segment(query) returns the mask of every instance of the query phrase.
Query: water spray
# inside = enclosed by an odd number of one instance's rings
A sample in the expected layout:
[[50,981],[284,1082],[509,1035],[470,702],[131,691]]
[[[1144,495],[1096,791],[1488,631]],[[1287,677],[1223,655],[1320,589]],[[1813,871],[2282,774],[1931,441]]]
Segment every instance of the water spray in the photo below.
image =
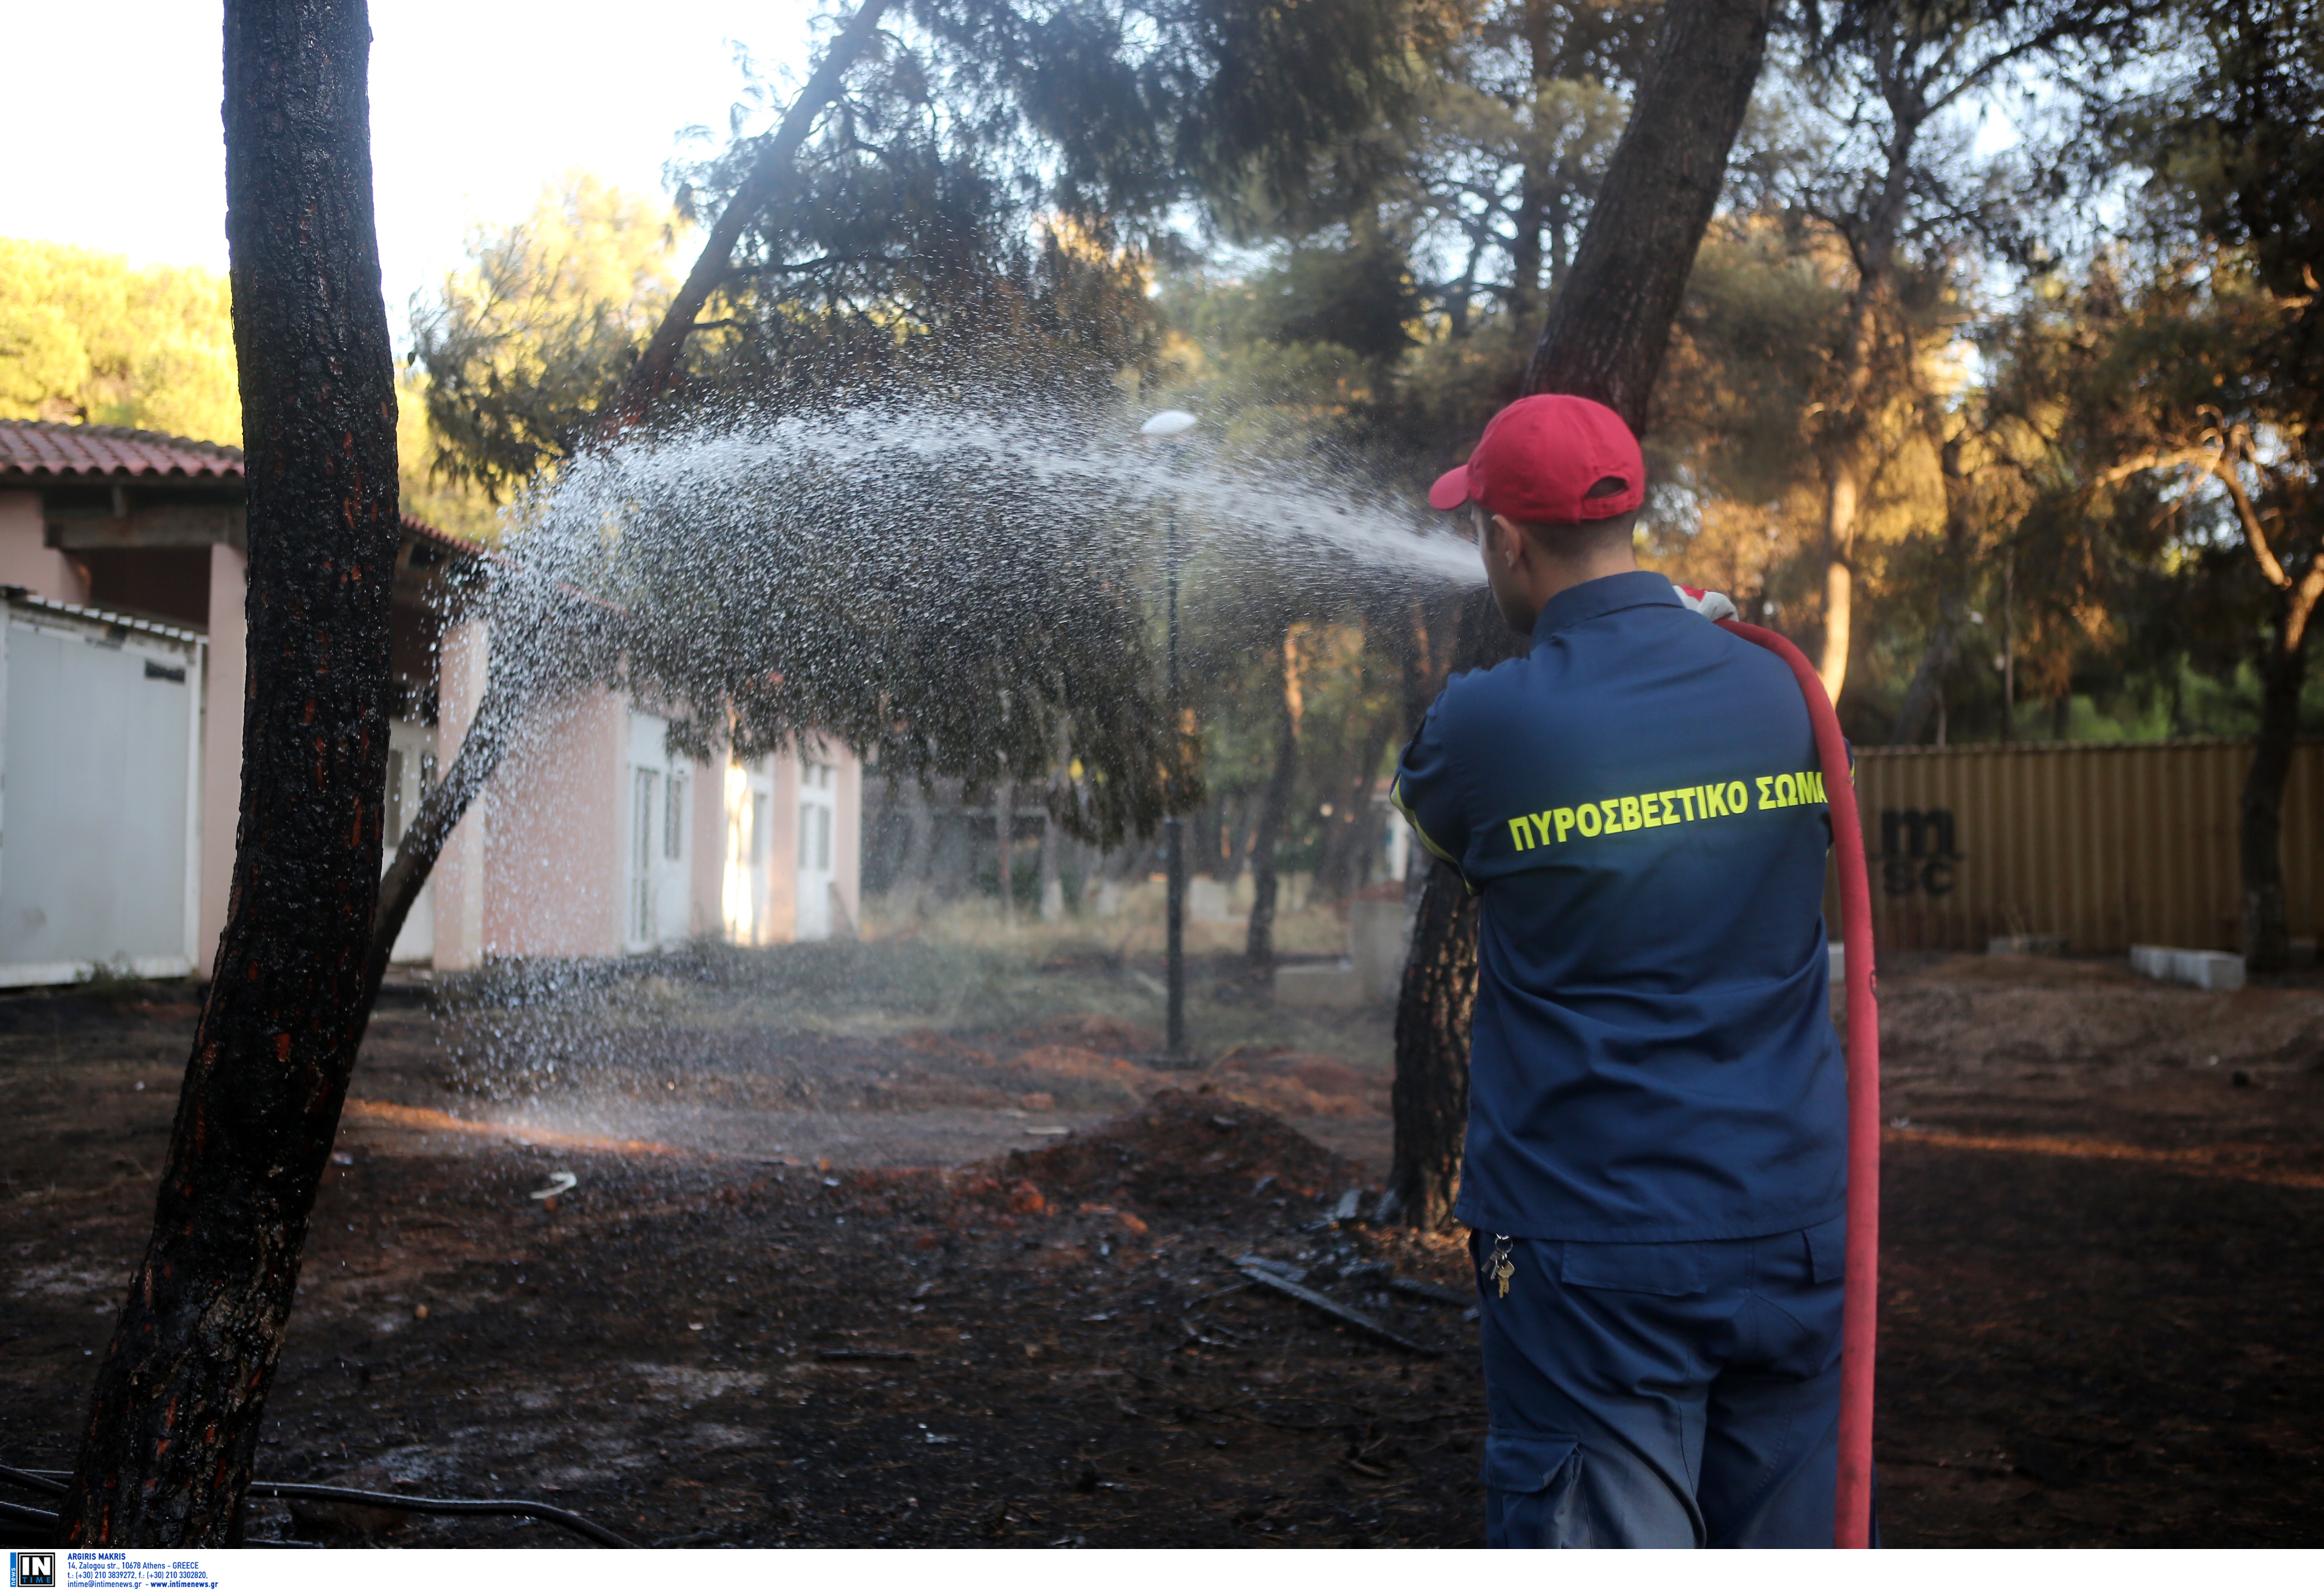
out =
[[[1182,767],[1185,698],[1204,675],[1204,633],[1181,609],[1187,603],[1336,612],[1360,589],[1443,590],[1475,583],[1470,546],[1355,473],[1243,446],[1182,410],[1140,419],[1105,406],[971,398],[952,405],[882,401],[815,412],[730,414],[690,427],[637,431],[540,481],[512,509],[490,582],[468,601],[491,634],[491,701],[517,702],[503,765],[521,776],[558,758],[558,703],[593,690],[624,691],[669,723],[670,756],[761,755],[807,732],[878,749],[890,778],[1031,779],[1062,763],[1087,769],[1052,814],[1081,839],[1104,846],[1163,826],[1180,856],[1173,870],[1169,1044],[1185,1054],[1186,838],[1169,814],[1168,771]],[[549,1045],[535,1023],[469,1021],[460,1040],[462,1076],[490,1089],[625,1090],[637,1059],[595,1024],[575,1017]],[[574,614],[603,615],[604,636],[570,640]],[[540,986],[522,1004],[556,1011],[558,989]]]
[[[816,623],[784,659],[789,676],[859,668],[862,641],[842,601],[875,557],[927,524],[936,538],[900,562],[890,594],[899,606],[927,604],[926,570],[941,555],[956,578],[935,593],[965,604],[945,622],[982,628],[1040,621],[1041,603],[1008,607],[1029,559],[1022,538],[1047,527],[1048,557],[1097,557],[1093,536],[1110,557],[1135,556],[1142,510],[1164,510],[1169,733],[1181,733],[1181,520],[1211,529],[1236,575],[1259,561],[1285,585],[1335,596],[1351,575],[1471,586],[1478,576],[1471,545],[1336,482],[1269,460],[1240,463],[1215,449],[1187,458],[1182,442],[1197,418],[1176,409],[1149,417],[1135,439],[1081,411],[958,408],[940,413],[893,404],[738,422],[649,438],[585,458],[544,488],[510,550],[533,578],[504,589],[593,588],[625,542],[671,564],[645,591],[685,594],[717,589],[722,565],[761,569],[769,584],[723,594],[753,611],[759,630]],[[1796,676],[1814,727],[1837,849],[1848,1002],[1849,1182],[1836,1545],[1869,1545],[1879,1146],[1877,1034],[1868,879],[1845,740],[1814,670],[1790,642],[1766,630],[1724,620],[1727,629],[1783,658]],[[1168,814],[1168,1049],[1185,1054],[1185,858],[1180,819]],[[818,562],[831,564],[829,620],[810,606],[784,608]],[[946,495],[994,507],[973,531],[926,511]],[[672,530],[637,538],[659,519]]]

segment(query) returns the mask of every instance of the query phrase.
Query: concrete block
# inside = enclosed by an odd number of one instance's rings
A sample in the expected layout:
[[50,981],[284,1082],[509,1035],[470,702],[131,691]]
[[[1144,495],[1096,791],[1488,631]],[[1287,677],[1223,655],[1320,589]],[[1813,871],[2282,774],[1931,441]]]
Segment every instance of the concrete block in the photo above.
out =
[[2133,971],[2159,980],[2182,983],[2208,990],[2221,991],[2237,989],[2245,985],[2246,969],[2242,956],[2226,952],[2134,944],[2129,953]]
[[2062,935],[2041,934],[2021,934],[1992,937],[1988,940],[1987,955],[2029,955],[2060,957],[2067,952],[2067,938]]
[[1236,917],[1231,887],[1226,883],[1209,878],[1190,878],[1187,881],[1186,911],[1190,921],[1216,924],[1232,922]]
[[1323,1008],[1352,1008],[1364,1004],[1365,997],[1361,979],[1351,962],[1280,965],[1275,969],[1273,987],[1276,1003],[1287,1007]]
[[1350,928],[1350,957],[1368,1001],[1384,1001],[1397,998],[1407,949],[1410,917],[1401,885],[1367,889],[1351,902]]

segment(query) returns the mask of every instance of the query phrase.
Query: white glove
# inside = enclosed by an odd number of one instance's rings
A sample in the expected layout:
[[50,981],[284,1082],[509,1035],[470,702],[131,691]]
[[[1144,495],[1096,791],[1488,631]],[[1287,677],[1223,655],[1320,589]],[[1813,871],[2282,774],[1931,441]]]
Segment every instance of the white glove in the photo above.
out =
[[1738,610],[1729,598],[1722,594],[1673,584],[1683,605],[1711,621],[1739,618]]

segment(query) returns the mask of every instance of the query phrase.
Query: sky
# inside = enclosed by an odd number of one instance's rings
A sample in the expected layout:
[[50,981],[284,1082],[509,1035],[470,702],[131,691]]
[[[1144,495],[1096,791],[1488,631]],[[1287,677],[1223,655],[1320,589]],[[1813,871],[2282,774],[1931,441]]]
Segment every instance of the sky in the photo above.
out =
[[[766,78],[789,88],[804,78],[825,0],[662,0],[618,7],[599,0],[372,0],[372,124],[377,213],[390,326],[401,343],[414,291],[432,290],[461,261],[466,236],[475,224],[507,225],[529,213],[542,188],[567,170],[584,170],[635,192],[662,194],[662,166],[680,152],[679,129],[701,124],[722,135],[744,85],[734,47],[746,48]],[[103,5],[24,0],[12,7],[7,31],[11,59],[55,66],[12,75],[7,98],[14,126],[39,130],[45,160],[15,162],[0,191],[0,235],[70,242],[147,262],[225,267],[220,6],[215,0],[111,0]],[[2015,142],[2019,129],[1997,102],[1975,135],[1980,155]]]
[[[568,170],[586,170],[626,189],[656,195],[682,127],[705,124],[722,137],[743,84],[733,45],[744,46],[770,80],[794,86],[805,77],[816,0],[662,0],[618,7],[595,0],[372,0],[371,112],[377,216],[390,323],[401,341],[410,298],[456,266],[472,224],[511,222],[529,213],[541,188]],[[46,0],[10,7],[9,56],[51,68],[13,71],[7,94],[12,124],[37,131],[45,160],[15,161],[0,193],[0,235],[78,244],[145,262],[225,267],[220,5],[195,0],[120,0],[76,5]]]

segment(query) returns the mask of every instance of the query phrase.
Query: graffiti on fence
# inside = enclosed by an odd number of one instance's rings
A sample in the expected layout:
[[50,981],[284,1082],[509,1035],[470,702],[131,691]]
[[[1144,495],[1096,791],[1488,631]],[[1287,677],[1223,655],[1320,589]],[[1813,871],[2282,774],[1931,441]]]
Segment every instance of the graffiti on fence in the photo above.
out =
[[1955,889],[1955,867],[1963,859],[1956,842],[1954,815],[1950,808],[1885,808],[1880,811],[1880,860],[1884,893],[1895,897],[1918,893],[1939,898]]

